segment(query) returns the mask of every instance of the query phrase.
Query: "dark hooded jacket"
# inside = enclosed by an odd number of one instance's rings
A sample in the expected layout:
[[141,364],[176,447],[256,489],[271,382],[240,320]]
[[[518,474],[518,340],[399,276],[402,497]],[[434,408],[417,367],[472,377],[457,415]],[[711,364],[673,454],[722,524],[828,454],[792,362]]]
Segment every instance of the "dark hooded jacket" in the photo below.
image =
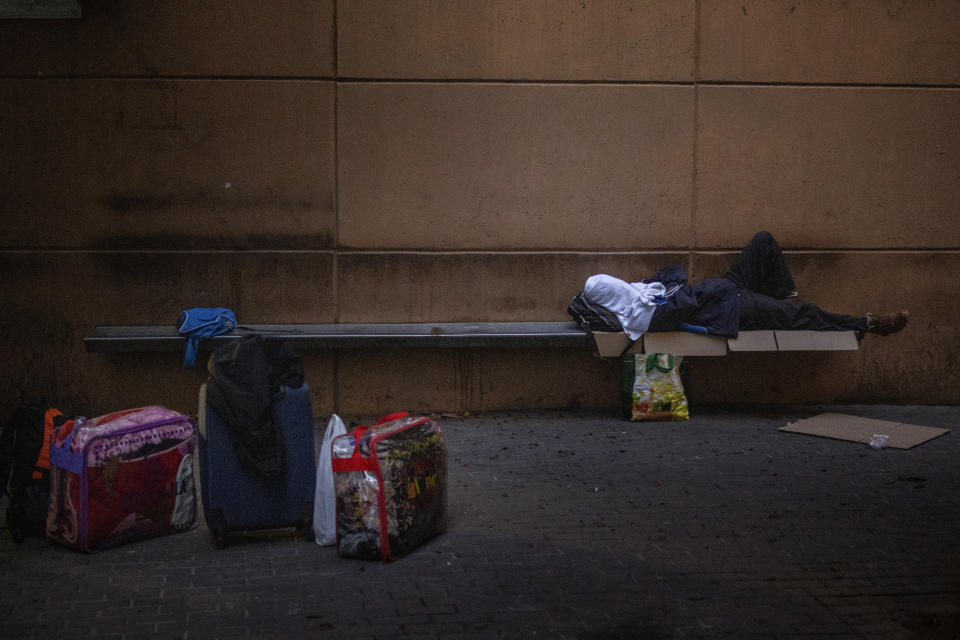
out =
[[682,267],[673,265],[663,269],[653,277],[643,282],[662,282],[668,289],[675,284],[680,286],[676,293],[669,297],[665,303],[657,307],[651,320],[649,331],[678,331],[682,330],[705,333],[723,337],[734,338],[739,334],[740,294],[738,287],[725,278],[707,279],[695,285],[688,284],[688,275]]
[[219,347],[212,355],[207,366],[212,377],[207,380],[206,396],[207,402],[225,423],[233,439],[240,462],[267,477],[279,477],[283,469],[282,439],[273,418],[273,403],[282,396],[282,386],[297,388],[303,384],[302,362],[293,354],[287,341],[265,340],[259,335],[247,335]]

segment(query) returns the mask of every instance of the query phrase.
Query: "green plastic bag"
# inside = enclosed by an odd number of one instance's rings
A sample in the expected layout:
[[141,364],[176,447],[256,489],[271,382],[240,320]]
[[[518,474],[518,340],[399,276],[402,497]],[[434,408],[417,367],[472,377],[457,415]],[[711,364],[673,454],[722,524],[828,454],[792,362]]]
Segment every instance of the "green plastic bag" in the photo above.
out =
[[666,354],[635,355],[624,356],[623,389],[625,417],[632,421],[677,421],[689,419],[688,404],[679,372],[683,357]]

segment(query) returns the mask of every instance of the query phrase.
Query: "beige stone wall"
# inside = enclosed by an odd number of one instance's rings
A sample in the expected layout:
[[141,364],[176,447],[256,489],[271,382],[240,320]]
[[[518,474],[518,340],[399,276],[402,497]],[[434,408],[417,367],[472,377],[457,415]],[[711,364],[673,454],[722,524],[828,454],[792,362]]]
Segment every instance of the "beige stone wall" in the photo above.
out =
[[[160,2],[84,2],[82,20],[0,20],[0,267],[4,313],[0,409],[7,413],[17,388],[42,389],[71,412],[95,413],[154,401],[191,412],[203,372],[181,370],[179,354],[110,355],[86,354],[81,340],[96,324],[172,324],[182,308],[227,305],[248,323],[566,320],[565,304],[593,272],[636,278],[678,261],[696,278],[718,275],[754,230],[771,230],[786,248],[803,295],[841,313],[911,309],[911,324],[902,336],[866,339],[858,353],[746,354],[692,360],[692,397],[698,402],[851,402],[960,403],[960,329],[954,319],[960,251],[960,4],[949,0],[790,0],[287,0],[276,2]],[[618,365],[571,350],[409,351],[308,353],[306,363],[317,413],[581,406],[610,408],[617,403]]]

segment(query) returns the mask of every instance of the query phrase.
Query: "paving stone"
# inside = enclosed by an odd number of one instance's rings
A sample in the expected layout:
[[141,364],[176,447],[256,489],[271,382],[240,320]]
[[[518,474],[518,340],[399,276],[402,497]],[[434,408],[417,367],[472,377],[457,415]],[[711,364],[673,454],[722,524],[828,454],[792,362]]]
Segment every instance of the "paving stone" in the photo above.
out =
[[955,538],[960,526],[960,437],[954,432],[908,451],[871,449],[857,444],[778,432],[780,426],[825,410],[958,429],[960,407],[809,407],[703,410],[684,423],[628,423],[613,415],[573,411],[503,413],[443,419],[449,446],[449,530],[405,557],[387,565],[337,557],[335,549],[305,542],[290,531],[243,534],[218,551],[202,523],[192,531],[85,555],[36,538],[15,546],[4,529],[0,536],[0,638],[286,638],[319,635],[338,639],[431,638],[541,638],[581,640],[632,638],[833,639],[960,637],[960,557]]

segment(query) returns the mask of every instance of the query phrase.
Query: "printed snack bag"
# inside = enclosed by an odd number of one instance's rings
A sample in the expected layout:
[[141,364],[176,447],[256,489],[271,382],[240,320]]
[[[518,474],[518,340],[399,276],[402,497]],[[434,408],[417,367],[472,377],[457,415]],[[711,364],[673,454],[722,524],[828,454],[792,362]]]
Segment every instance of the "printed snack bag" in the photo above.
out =
[[684,391],[679,372],[682,357],[665,354],[650,354],[624,357],[625,398],[628,402],[628,419],[632,421],[679,421],[689,419],[688,403]]

